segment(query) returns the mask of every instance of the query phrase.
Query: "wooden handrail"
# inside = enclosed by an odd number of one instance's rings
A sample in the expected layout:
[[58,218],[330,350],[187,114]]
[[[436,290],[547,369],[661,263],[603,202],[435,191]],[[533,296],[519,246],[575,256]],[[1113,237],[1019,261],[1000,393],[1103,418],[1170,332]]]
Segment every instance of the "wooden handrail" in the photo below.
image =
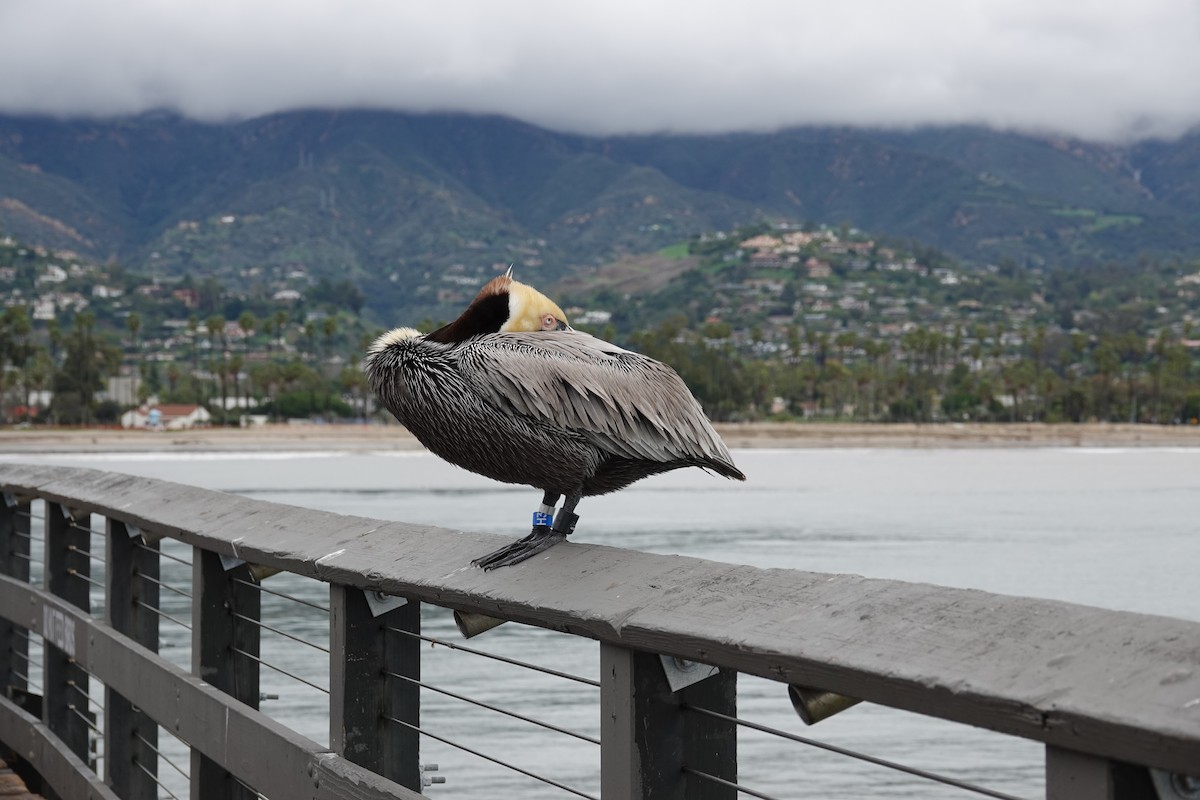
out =
[[1180,772],[1194,771],[1200,760],[1200,623],[1052,601],[856,576],[757,568],[569,542],[517,567],[487,572],[470,567],[470,558],[499,544],[499,537],[296,508],[147,478],[77,468],[0,464],[0,490],[18,495],[34,495],[251,562],[328,581],[582,635],[615,646],[700,661],[778,681],[822,688],[865,700],[1041,741],[1059,748]]

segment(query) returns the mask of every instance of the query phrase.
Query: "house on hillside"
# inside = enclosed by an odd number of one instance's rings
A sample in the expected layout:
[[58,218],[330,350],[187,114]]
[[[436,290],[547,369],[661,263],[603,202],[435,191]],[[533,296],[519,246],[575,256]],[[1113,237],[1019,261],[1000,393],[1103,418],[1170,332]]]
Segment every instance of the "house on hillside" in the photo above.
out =
[[165,404],[153,406],[145,405],[122,414],[121,421],[122,427],[128,429],[181,430],[208,426],[212,419],[211,414],[203,406],[187,404]]

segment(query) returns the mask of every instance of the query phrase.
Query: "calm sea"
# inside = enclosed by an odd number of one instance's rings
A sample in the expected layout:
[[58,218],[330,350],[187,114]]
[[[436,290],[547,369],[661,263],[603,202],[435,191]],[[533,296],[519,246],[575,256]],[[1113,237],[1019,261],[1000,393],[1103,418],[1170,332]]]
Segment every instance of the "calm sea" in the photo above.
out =
[[[692,469],[650,479],[620,493],[582,502],[576,540],[761,566],[848,573],[1063,600],[1111,608],[1200,620],[1194,565],[1199,563],[1200,449],[1075,449],[901,450],[880,449],[752,450],[734,453],[749,481],[740,485]],[[539,495],[531,489],[499,485],[458,470],[424,453],[321,452],[86,454],[0,456],[6,460],[45,461],[139,474],[328,511],[522,536]],[[1034,744],[874,706],[862,705],[806,730],[795,715],[780,684],[744,677],[739,684],[739,716],[1020,796],[1042,795],[1042,748]],[[740,781],[775,797],[973,797],[830,753],[750,732],[739,743]],[[424,693],[422,720],[433,732],[593,794],[598,794],[598,748],[513,721],[433,692]],[[422,665],[427,682],[598,737],[597,692],[585,686],[547,679],[441,647],[426,651]],[[438,763],[447,783],[427,790],[434,798],[493,798],[502,790],[524,798],[569,797],[566,793],[426,738],[422,760]],[[510,623],[470,642],[479,647],[580,675],[596,676],[599,658],[595,643]],[[267,670],[263,690],[281,695],[263,709],[321,742],[327,741],[322,693]],[[326,657],[315,650],[278,646],[264,637],[263,656],[319,685],[328,685]],[[263,614],[279,627],[317,638],[327,622],[318,611],[267,597]],[[328,600],[321,585],[280,575],[267,586],[320,602]],[[460,642],[448,612],[428,607],[423,624],[427,634]],[[186,664],[187,635],[164,624],[164,654]],[[173,612],[186,614],[186,600],[179,598]],[[182,585],[187,570],[172,577]]]

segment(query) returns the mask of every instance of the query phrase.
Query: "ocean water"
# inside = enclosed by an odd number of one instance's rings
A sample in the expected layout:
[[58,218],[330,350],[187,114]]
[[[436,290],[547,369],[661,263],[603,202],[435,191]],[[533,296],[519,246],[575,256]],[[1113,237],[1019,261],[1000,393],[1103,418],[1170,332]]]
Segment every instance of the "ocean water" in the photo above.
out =
[[[1193,566],[1200,560],[1195,511],[1200,499],[1200,449],[1071,449],[906,450],[858,449],[737,451],[734,458],[749,478],[743,485],[690,469],[652,478],[611,496],[583,500],[575,540],[746,564],[934,583],[1200,620]],[[527,488],[497,484],[457,469],[423,452],[307,452],[0,455],[3,460],[46,461],[143,475],[328,511],[522,536],[540,494]],[[739,681],[739,717],[1027,798],[1042,795],[1043,748],[1038,744],[867,704],[806,729],[791,709],[783,684],[743,677]],[[739,740],[740,782],[773,797],[965,797],[974,795],[743,728]],[[423,692],[422,725],[433,733],[597,796],[599,749],[429,690]],[[441,647],[423,650],[423,676],[428,683],[597,738],[598,690]],[[426,737],[421,758],[438,764],[448,783],[427,790],[432,797],[489,799],[502,790],[524,798],[566,797],[570,794]],[[596,643],[510,623],[467,644],[589,678],[599,672]],[[281,695],[262,709],[320,742],[327,742],[325,695],[271,670],[263,670],[263,691]],[[320,686],[329,682],[324,653],[264,633],[263,658]],[[263,620],[306,638],[321,639],[327,620],[320,611],[266,594]],[[265,585],[324,605],[328,592],[317,583],[280,575]],[[461,643],[448,611],[426,606],[422,628],[428,636]],[[163,623],[164,655],[187,664],[187,631]],[[168,614],[187,616],[187,598],[163,596]],[[167,561],[163,576],[183,586],[187,568]]]

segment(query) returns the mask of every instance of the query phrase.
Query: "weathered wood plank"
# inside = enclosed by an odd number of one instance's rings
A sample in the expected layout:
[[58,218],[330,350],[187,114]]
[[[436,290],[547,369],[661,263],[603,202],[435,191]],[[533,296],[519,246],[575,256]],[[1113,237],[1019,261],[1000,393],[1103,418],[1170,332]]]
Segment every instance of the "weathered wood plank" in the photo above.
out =
[[0,696],[0,738],[33,767],[58,796],[72,800],[122,800],[92,772],[90,767],[57,738],[43,722],[29,714],[7,698]]
[[[260,655],[260,628],[254,622],[260,618],[261,592],[244,584],[253,582],[248,565],[243,563],[227,570],[218,554],[198,549],[193,552],[192,609],[192,672],[211,686],[230,695],[252,709],[258,709],[260,689],[260,671],[257,659]],[[257,793],[232,779],[225,765],[194,749],[191,755],[191,797],[197,800],[219,797],[235,800],[252,800]]]
[[[74,633],[68,624],[60,630],[61,635],[47,637],[44,655],[43,718],[49,727],[82,760],[90,757],[90,730],[85,721],[90,713],[88,703],[81,700],[89,693],[89,677],[74,661]],[[90,576],[90,562],[87,555],[90,549],[90,514],[72,512],[67,505],[47,503],[45,507],[44,532],[45,540],[45,582],[50,592],[84,611],[90,611],[90,584],[84,579]]]
[[330,585],[330,742],[333,750],[353,762],[419,792],[422,778],[419,762],[419,732],[391,721],[396,718],[418,728],[420,724],[420,686],[394,676],[420,681],[420,640],[387,631],[389,627],[420,634],[420,604],[413,601],[375,616],[362,590],[338,585]]
[[623,647],[675,655],[777,680],[819,687],[882,704],[988,728],[1123,761],[1186,772],[1200,760],[1200,623],[962,589],[788,570],[768,570],[569,543],[516,567],[487,572],[469,567],[471,558],[500,544],[500,537],[326,513],[246,499],[151,479],[63,467],[0,465],[0,489],[41,495],[126,521],[206,548],[303,575],[583,635]]
[[[28,581],[30,574],[31,536],[31,504],[10,495],[0,497],[0,574],[9,575],[19,580]],[[28,640],[26,632],[18,626],[6,621],[0,621],[0,693],[10,697],[10,689],[25,690],[28,685],[24,677],[28,662]]]
[[[108,622],[114,629],[154,652],[158,650],[159,617],[145,607],[157,608],[159,604],[159,563],[157,543],[142,548],[139,537],[133,538],[124,523],[108,518],[106,526],[106,611]],[[132,702],[106,685],[104,713],[105,769],[107,782],[125,800],[155,800],[159,794],[156,780],[158,773],[158,726]]]
[[[270,787],[272,796],[303,800],[420,800],[421,796],[340,757],[280,723],[238,701],[54,596],[8,577],[0,576],[0,614],[42,635],[46,608],[69,620],[77,632],[75,653],[78,663],[124,697],[137,697],[139,709],[207,756],[226,765],[230,772],[252,786]],[[0,729],[0,739],[12,743],[26,741],[29,731],[18,725],[11,735]]]
[[685,711],[685,704],[736,718],[736,672],[723,671],[673,693],[659,656],[601,644],[601,796],[628,798],[632,800],[734,800],[739,796],[736,788],[709,781],[685,771],[690,768],[736,784],[737,777],[737,731],[734,723]]

